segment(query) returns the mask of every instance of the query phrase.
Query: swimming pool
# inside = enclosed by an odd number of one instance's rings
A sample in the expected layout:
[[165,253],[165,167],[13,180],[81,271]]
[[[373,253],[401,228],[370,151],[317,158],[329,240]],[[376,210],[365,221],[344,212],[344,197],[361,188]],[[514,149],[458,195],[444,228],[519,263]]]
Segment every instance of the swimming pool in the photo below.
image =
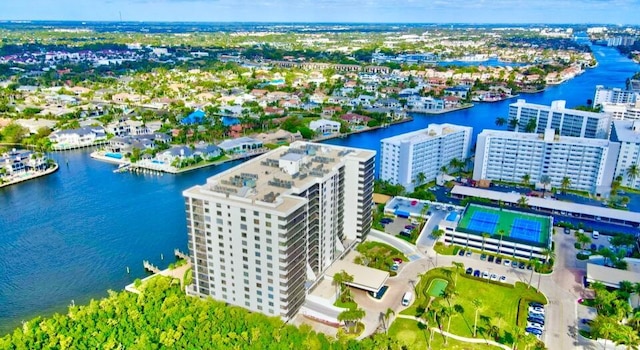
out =
[[432,280],[427,290],[427,292],[430,296],[435,297],[439,297],[443,294],[442,293],[446,288],[448,284],[448,281],[443,279],[437,278]]
[[105,152],[105,156],[108,157],[116,159],[122,159],[122,155],[118,153],[107,152],[106,154]]
[[152,160],[152,163],[157,164],[163,164],[165,163],[159,160]]

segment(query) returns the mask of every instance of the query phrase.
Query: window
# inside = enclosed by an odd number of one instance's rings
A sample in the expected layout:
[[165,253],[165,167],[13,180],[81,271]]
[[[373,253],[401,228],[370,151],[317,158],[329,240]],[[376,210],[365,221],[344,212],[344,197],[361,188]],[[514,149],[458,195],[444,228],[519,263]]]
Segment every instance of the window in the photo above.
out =
[[245,216],[241,216],[241,220],[242,222],[246,222],[246,217]]

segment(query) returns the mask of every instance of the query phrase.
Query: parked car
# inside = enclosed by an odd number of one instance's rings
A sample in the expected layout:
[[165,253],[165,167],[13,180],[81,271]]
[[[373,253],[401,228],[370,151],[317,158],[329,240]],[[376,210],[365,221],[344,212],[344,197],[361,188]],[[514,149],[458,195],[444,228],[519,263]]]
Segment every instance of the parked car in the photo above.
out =
[[545,314],[544,308],[531,306],[528,309],[529,312],[532,313]]
[[410,230],[416,229],[414,228],[417,226],[412,225],[405,225],[404,228]]
[[533,268],[534,267],[530,264],[527,264],[526,267],[527,270],[532,270]]
[[593,243],[591,245],[590,243],[590,248],[591,250],[595,250],[597,249],[597,245]]
[[470,267],[468,268],[467,268],[465,272],[467,275],[471,275],[473,273],[473,269]]
[[536,335],[540,335],[542,334],[542,330],[535,328],[528,327],[524,330],[528,333],[530,333]]
[[525,265],[527,265],[523,262],[521,262],[518,264],[518,268],[521,269],[525,269]]
[[544,308],[544,305],[540,303],[536,302],[529,302],[529,306],[531,307],[535,307]]
[[473,275],[475,277],[480,277],[481,272],[479,271],[481,270],[474,270]]
[[516,268],[518,266],[518,262],[514,260],[513,262],[512,260],[511,267]]
[[544,326],[545,322],[544,323],[544,319],[537,317],[529,317],[528,316],[527,321],[530,322],[538,323]]
[[581,323],[589,326],[592,324],[593,320],[584,318],[581,321]]
[[566,234],[570,234],[571,232],[569,228],[564,228],[564,233]]
[[532,322],[527,322],[527,328],[536,328],[542,330],[544,329],[544,326],[538,323]]
[[495,281],[499,280],[498,279],[498,276],[495,274],[491,274],[490,279],[490,280]]
[[493,255],[489,255],[488,258],[488,262],[494,262],[495,258]]
[[401,231],[399,234],[399,235],[407,237],[410,237],[411,236],[411,232],[412,231],[404,229],[406,230]]
[[489,278],[489,273],[487,271],[483,271],[482,274],[482,278],[487,279]]
[[468,257],[472,256],[472,252],[469,250],[467,250],[465,255]]
[[392,271],[397,271],[399,269],[399,265],[395,264],[393,264],[390,269]]
[[480,259],[483,261],[485,261],[487,257],[486,254],[481,254]]
[[392,223],[394,220],[390,218],[382,218],[379,222],[385,224]]
[[511,262],[509,259],[505,259],[504,258],[503,263],[505,266],[510,266]]
[[495,261],[496,264],[500,264],[502,263],[502,259],[501,257],[497,257]]
[[544,314],[538,313],[533,312],[529,311],[528,316],[528,318],[536,318],[540,319],[544,321],[545,319],[545,318]]
[[458,254],[459,256],[463,256],[465,255],[465,251],[466,250],[463,249],[459,250]]
[[499,279],[500,282],[505,283],[506,283],[507,278],[505,277],[507,276],[501,275]]
[[403,263],[403,260],[400,258],[393,258],[394,263],[401,264]]

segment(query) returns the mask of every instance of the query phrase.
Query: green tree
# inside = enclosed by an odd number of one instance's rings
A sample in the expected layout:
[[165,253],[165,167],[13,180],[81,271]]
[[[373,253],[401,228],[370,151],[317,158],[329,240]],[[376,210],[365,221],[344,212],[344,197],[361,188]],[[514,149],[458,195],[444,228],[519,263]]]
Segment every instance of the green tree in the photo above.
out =
[[464,264],[460,262],[457,262],[453,261],[452,264],[455,267],[456,271],[454,279],[454,285],[458,286],[457,285],[457,281],[458,275],[459,275],[461,270],[464,269]]
[[522,208],[527,208],[528,206],[528,199],[525,195],[521,195],[517,202],[518,206]]
[[503,117],[497,117],[495,121],[495,125],[498,126],[502,126],[506,124],[507,123],[507,119]]
[[365,316],[365,310],[358,308],[354,309],[348,309],[340,313],[337,317],[338,321],[344,322],[347,328],[348,332],[353,332],[355,327],[356,327],[358,322]]
[[527,173],[522,176],[522,182],[524,186],[528,187],[530,185],[531,177],[528,173]]
[[543,186],[543,197],[548,188],[548,187],[551,183],[551,179],[548,175],[544,175],[540,177],[540,182]]
[[566,176],[562,178],[560,186],[564,194],[565,193],[566,195],[567,190],[571,185],[571,179],[568,177]]
[[472,301],[475,311],[474,321],[473,336],[474,338],[477,337],[477,325],[478,315],[479,311],[483,304],[480,298],[474,298]]
[[630,181],[630,186],[633,187],[635,180],[639,175],[640,177],[640,167],[636,164],[635,163],[631,165],[626,169],[627,178],[628,177]]

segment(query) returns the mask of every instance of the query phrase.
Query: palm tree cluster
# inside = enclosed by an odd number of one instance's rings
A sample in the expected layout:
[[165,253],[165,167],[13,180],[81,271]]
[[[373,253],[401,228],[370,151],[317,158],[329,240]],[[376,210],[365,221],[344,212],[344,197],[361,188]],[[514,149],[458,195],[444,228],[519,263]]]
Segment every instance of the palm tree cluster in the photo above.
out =
[[592,322],[590,327],[592,336],[605,339],[605,347],[608,340],[612,340],[615,344],[624,346],[628,349],[637,349],[640,344],[640,308],[637,304],[633,309],[629,302],[629,298],[632,293],[640,293],[640,283],[633,283],[626,281],[621,281],[619,285],[619,289],[615,291],[610,291],[601,283],[597,282],[590,284],[595,292],[595,297],[594,304],[597,311],[597,316]]

